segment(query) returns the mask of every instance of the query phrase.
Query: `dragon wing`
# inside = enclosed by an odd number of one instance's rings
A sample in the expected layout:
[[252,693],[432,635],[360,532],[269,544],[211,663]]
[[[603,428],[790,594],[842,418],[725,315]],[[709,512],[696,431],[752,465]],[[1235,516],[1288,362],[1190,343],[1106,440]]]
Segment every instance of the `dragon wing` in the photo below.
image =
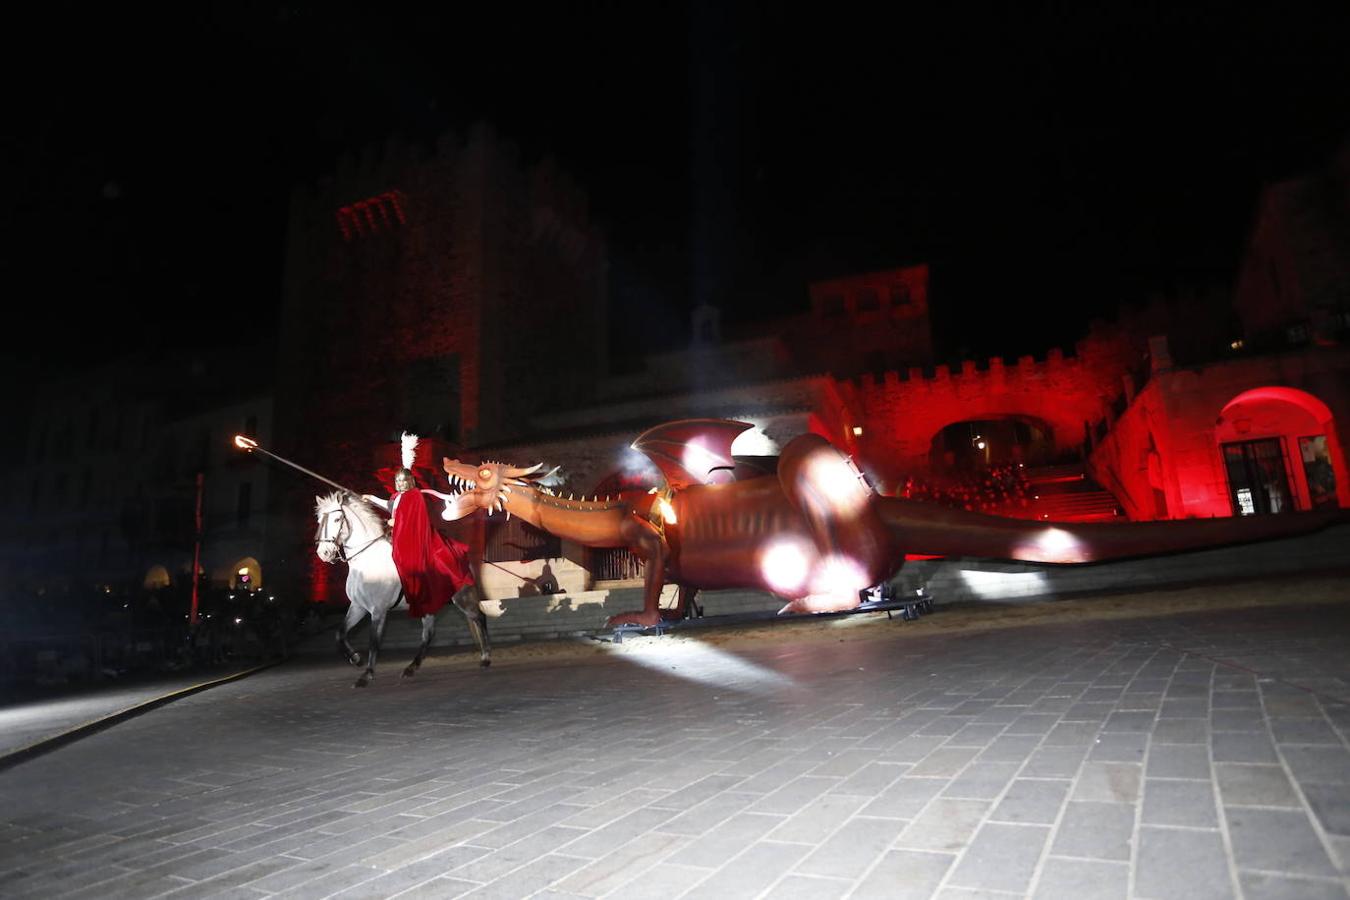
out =
[[738,435],[754,426],[749,423],[719,419],[689,419],[665,423],[643,432],[632,444],[632,448],[645,454],[660,470],[671,487],[678,490],[689,486],[709,483],[711,473],[717,469],[730,469],[736,466],[731,450],[732,444]]

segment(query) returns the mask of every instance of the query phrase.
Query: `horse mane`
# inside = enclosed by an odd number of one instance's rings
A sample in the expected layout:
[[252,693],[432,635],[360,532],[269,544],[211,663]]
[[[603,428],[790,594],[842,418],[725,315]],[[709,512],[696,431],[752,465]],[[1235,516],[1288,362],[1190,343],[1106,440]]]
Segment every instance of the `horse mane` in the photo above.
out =
[[335,491],[329,495],[319,498],[315,508],[316,518],[321,518],[323,509],[341,506],[354,513],[369,530],[380,532],[384,527],[384,518],[375,507],[360,497],[339,491]]

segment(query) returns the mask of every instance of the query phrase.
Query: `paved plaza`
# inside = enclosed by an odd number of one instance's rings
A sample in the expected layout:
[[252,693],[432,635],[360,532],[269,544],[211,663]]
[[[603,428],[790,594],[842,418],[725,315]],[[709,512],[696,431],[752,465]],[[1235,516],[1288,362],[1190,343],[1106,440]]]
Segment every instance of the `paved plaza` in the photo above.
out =
[[1046,620],[1033,627],[983,628],[988,610],[937,611],[969,626],[936,631],[878,616],[705,635],[502,649],[490,671],[477,670],[468,651],[434,657],[414,682],[398,683],[406,655],[390,652],[373,687],[353,690],[355,671],[334,660],[299,660],[187,697],[0,772],[0,897],[450,897],[1095,898],[1345,898],[1350,845],[1350,601],[1108,619]]

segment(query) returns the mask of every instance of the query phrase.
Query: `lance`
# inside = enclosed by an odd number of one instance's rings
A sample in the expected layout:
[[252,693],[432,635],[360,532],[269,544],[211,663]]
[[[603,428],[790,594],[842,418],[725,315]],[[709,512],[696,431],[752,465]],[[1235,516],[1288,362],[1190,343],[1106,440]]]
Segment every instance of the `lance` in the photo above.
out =
[[256,452],[262,454],[319,480],[348,494],[357,495],[357,493],[342,485],[260,447],[256,441],[241,435],[235,435],[234,442],[236,446],[248,452]]

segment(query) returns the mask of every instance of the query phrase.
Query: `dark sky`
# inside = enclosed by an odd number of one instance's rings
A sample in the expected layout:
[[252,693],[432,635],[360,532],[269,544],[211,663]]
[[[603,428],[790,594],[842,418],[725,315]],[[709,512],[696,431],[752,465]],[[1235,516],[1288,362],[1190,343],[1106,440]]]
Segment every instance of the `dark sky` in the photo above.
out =
[[214,9],[67,11],[11,21],[5,76],[0,274],[22,319],[10,325],[8,361],[98,360],[142,344],[215,345],[271,333],[278,302],[289,186],[321,176],[340,152],[397,133],[418,140],[483,119],[520,144],[527,160],[550,153],[584,185],[611,243],[613,311],[620,339],[654,324],[678,336],[694,298],[717,302],[733,320],[804,306],[807,280],[926,261],[934,265],[934,311],[946,351],[1015,354],[1073,341],[1088,319],[1155,289],[1229,281],[1261,185],[1323,164],[1350,128],[1350,68],[1345,14],[1157,4],[1106,15],[1071,4],[956,5],[953,12],[868,11],[833,2],[788,16],[775,4],[613,4],[443,4],[431,14],[388,4],[220,4]]

